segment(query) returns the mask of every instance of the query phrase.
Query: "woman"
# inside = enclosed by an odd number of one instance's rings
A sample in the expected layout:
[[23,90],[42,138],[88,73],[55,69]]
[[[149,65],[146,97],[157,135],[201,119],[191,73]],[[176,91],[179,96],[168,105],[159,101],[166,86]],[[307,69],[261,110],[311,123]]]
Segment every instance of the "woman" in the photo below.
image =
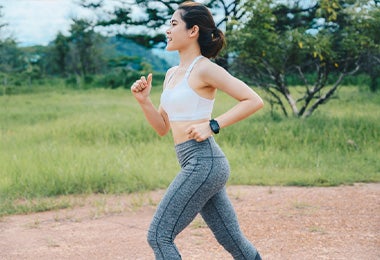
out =
[[[174,242],[175,237],[200,213],[220,244],[236,259],[247,259],[252,260],[261,258],[254,246],[245,238],[240,229],[235,212],[226,193],[225,185],[229,176],[229,164],[222,151],[213,138],[213,134],[218,134],[220,130],[245,118],[262,108],[264,102],[252,89],[209,59],[216,57],[225,44],[224,35],[216,26],[210,11],[203,5],[193,2],[184,2],[174,13],[170,22],[170,27],[167,31],[167,51],[178,51],[180,58],[180,64],[168,70],[164,82],[164,87],[159,108],[155,108],[149,97],[152,84],[152,74],[138,80],[132,85],[131,90],[142,109],[147,120],[159,135],[163,136],[171,130],[173,137],[178,160],[181,166],[181,170],[170,185],[158,207],[148,231],[148,241],[154,252],[156,259],[182,259]],[[217,89],[221,90],[239,101],[232,109],[214,119],[210,119]]]

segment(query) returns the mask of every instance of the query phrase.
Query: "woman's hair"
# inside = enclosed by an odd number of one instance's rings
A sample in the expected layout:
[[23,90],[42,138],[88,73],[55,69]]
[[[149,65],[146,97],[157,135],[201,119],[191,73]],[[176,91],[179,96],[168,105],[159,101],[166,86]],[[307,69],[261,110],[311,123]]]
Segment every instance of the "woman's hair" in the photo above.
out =
[[225,45],[225,38],[223,32],[216,27],[213,17],[211,13],[208,8],[201,4],[194,2],[188,1],[179,5],[178,10],[182,11],[180,14],[182,19],[186,24],[187,29],[191,29],[196,24],[199,28],[199,35],[198,42],[200,46],[201,52],[202,55],[208,58],[215,58]]

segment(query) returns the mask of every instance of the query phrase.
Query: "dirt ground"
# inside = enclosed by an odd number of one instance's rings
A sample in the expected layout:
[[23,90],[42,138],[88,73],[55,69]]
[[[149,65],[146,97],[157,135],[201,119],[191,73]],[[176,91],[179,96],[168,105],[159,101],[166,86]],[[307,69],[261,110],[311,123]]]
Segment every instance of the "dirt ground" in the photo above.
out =
[[[293,187],[229,186],[228,192],[237,212],[242,230],[258,249],[264,259],[297,259],[345,259],[376,260],[380,259],[380,183],[375,184],[359,184],[348,186],[315,188]],[[154,259],[153,254],[146,241],[146,232],[156,206],[164,191],[160,191],[119,196],[103,195],[69,198],[74,207],[62,210],[25,215],[8,216],[0,219],[0,259],[140,259]],[[199,216],[191,225],[177,237],[176,242],[184,259],[232,259],[216,242],[212,234]]]

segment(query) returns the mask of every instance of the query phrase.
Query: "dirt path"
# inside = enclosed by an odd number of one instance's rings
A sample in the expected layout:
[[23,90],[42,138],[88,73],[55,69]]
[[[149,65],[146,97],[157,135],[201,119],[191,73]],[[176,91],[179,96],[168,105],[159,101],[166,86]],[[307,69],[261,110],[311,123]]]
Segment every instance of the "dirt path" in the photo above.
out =
[[[259,250],[265,260],[276,259],[345,259],[376,260],[380,259],[380,184],[359,184],[352,186],[317,188],[236,186],[228,186],[228,192],[236,209],[243,231]],[[156,205],[164,191],[156,191],[143,194],[137,194],[118,196],[100,195],[83,198],[71,198],[78,206],[70,209],[26,215],[11,216],[0,219],[0,259],[127,259],[154,259],[151,250],[146,242],[146,232]],[[178,246],[184,259],[231,259],[227,253],[218,245],[201,218],[197,218],[176,240]]]

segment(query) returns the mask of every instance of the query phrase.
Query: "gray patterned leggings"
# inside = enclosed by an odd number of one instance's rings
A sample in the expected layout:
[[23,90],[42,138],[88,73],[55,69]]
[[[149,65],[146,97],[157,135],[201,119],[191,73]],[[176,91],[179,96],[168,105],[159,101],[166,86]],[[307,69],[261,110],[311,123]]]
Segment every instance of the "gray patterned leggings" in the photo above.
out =
[[220,244],[236,259],[257,260],[261,258],[254,246],[248,241],[241,231],[238,222],[235,212],[225,190],[225,185],[229,176],[229,165],[225,156],[212,136],[206,140],[202,142],[197,142],[194,140],[190,140],[175,146],[176,151],[181,170],[169,186],[154,216],[148,232],[148,241],[154,252],[156,259],[181,259],[181,256],[174,242],[175,237],[186,227],[191,223],[199,212]]

